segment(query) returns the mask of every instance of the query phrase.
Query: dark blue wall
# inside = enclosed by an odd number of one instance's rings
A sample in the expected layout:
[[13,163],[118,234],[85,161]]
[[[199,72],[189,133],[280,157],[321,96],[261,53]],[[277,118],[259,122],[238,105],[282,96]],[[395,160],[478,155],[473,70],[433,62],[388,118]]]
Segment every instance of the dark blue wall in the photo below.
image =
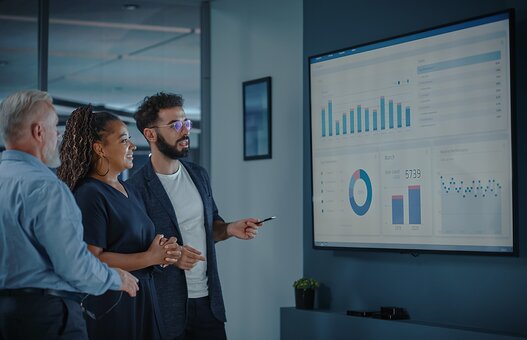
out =
[[[440,1],[386,0],[346,1],[330,0],[304,0],[304,7],[304,222],[304,275],[319,279],[323,285],[319,291],[318,301],[319,307],[341,312],[350,309],[376,309],[382,305],[395,305],[407,308],[414,320],[430,321],[509,332],[527,335],[527,193],[526,169],[527,92],[527,1],[483,0],[444,0]],[[390,253],[360,252],[347,250],[313,250],[312,245],[309,129],[308,56],[406,33],[513,7],[516,11],[516,45],[517,139],[519,210],[518,216],[520,257],[504,257],[440,254],[422,254],[416,257],[406,254]]]

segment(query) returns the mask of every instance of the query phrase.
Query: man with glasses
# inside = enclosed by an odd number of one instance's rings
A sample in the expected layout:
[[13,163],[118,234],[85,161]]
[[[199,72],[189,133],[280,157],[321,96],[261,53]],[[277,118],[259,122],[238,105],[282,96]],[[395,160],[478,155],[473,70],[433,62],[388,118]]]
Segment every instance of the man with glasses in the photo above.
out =
[[0,132],[5,142],[6,150],[2,154],[0,165],[0,289],[0,339],[88,339],[80,303],[84,292],[98,296],[109,289],[126,291],[131,296],[135,296],[138,289],[136,278],[122,270],[109,268],[92,255],[83,241],[83,230],[81,214],[68,187],[56,177],[48,167],[58,167],[60,163],[58,145],[60,139],[57,129],[58,118],[49,95],[40,91],[15,92],[0,103]]
[[149,143],[151,150],[151,159],[128,182],[141,194],[148,214],[156,226],[156,232],[170,236],[176,236],[183,246],[182,256],[176,264],[154,274],[155,283],[165,330],[164,336],[168,339],[225,339],[225,311],[218,274],[215,249],[215,242],[227,239],[232,236],[246,240],[254,238],[260,225],[257,219],[252,218],[226,223],[220,216],[212,195],[208,174],[202,167],[181,159],[188,155],[190,144],[189,134],[193,123],[187,118],[183,109],[183,97],[173,94],[159,93],[150,97],[146,97],[135,115],[137,126]]

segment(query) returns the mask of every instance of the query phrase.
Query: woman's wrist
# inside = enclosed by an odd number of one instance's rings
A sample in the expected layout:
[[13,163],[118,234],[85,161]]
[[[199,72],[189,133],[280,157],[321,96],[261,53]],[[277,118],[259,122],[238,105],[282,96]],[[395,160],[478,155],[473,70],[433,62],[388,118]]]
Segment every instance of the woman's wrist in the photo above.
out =
[[143,257],[145,261],[146,266],[144,267],[148,267],[160,264],[157,260],[153,253],[149,250],[148,250],[143,253]]

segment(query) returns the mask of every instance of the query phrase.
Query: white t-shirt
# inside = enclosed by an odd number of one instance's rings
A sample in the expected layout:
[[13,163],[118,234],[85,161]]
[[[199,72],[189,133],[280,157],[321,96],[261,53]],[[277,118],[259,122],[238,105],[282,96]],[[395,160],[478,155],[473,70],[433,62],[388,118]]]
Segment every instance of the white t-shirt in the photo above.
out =
[[[197,189],[185,167],[181,163],[178,171],[173,174],[167,175],[156,173],[167,193],[174,208],[182,237],[185,245],[188,245],[198,250],[206,257],[206,236],[204,224],[204,209],[200,194]],[[208,280],[206,272],[207,268],[206,261],[200,261],[191,269],[185,271],[189,298],[198,298],[208,296]]]

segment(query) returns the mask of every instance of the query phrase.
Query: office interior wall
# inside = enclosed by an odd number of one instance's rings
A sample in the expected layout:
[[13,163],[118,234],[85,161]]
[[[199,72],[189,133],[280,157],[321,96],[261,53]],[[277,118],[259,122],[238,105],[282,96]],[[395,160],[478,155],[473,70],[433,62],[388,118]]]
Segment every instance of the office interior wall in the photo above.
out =
[[[292,282],[302,275],[302,112],[302,1],[261,1],[223,0],[211,2],[211,179],[215,199],[222,217],[229,221],[247,217],[264,218],[275,214],[278,218],[265,224],[255,240],[247,241],[231,239],[217,244],[219,268],[228,321],[226,325],[229,339],[279,339],[279,307],[294,305]],[[243,131],[242,82],[268,76],[272,76],[272,159],[243,161]]]

